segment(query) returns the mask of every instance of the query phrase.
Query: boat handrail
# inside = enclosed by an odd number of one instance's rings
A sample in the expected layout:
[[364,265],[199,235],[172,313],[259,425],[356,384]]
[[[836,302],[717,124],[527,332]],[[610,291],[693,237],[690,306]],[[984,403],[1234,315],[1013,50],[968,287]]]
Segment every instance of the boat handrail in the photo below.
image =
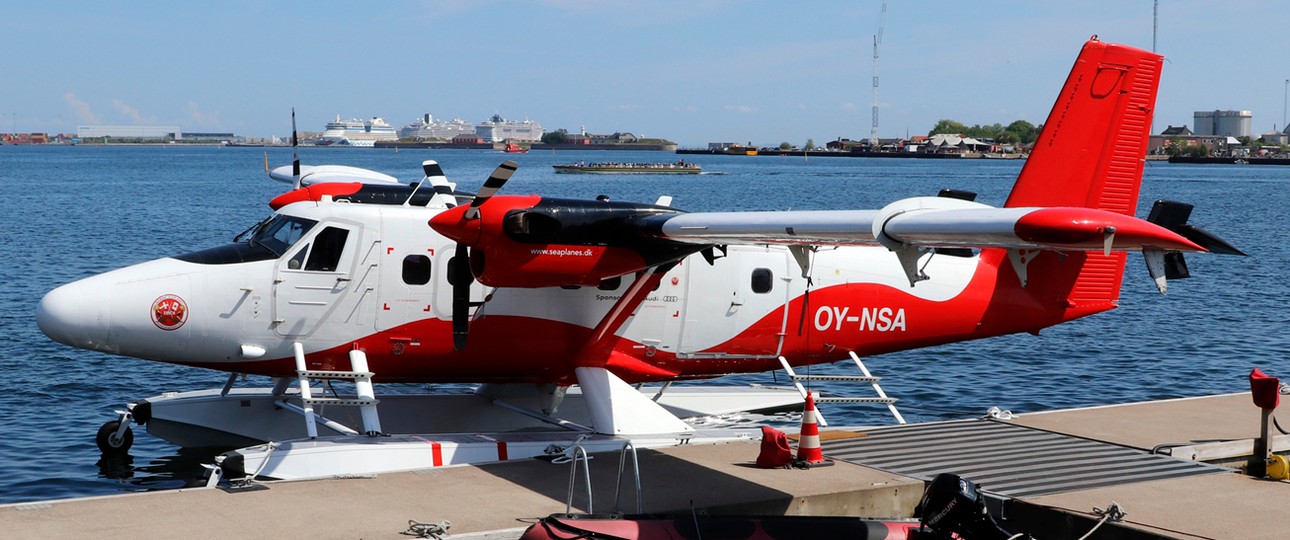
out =
[[589,459],[586,450],[580,445],[575,445],[568,451],[572,451],[571,467],[568,488],[568,495],[566,503],[566,515],[572,515],[572,506],[575,482],[577,475],[579,460],[583,463],[584,476],[587,500],[587,504],[586,513],[590,514],[594,513],[593,508],[593,501],[589,467]]
[[636,492],[636,514],[642,514],[642,491],[641,486],[639,462],[636,450],[632,442],[626,441],[620,453],[620,457],[615,492],[615,503],[613,513],[620,515],[622,514],[620,505],[621,499],[621,493],[622,477],[625,466],[626,459],[629,449],[632,460],[633,470]]

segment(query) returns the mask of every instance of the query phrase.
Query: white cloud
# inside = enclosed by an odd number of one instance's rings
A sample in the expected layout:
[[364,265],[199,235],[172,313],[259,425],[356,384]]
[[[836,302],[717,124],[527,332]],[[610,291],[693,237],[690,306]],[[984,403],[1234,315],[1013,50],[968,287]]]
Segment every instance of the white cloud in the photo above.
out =
[[751,114],[759,111],[755,108],[747,105],[728,105],[723,108],[726,110],[736,112],[742,114]]
[[204,125],[217,127],[221,125],[218,115],[218,113],[208,113],[201,111],[199,105],[195,102],[191,101],[187,103],[186,108],[189,118],[199,125]]
[[145,117],[136,109],[120,100],[114,98],[113,103],[114,107],[136,124],[152,124],[156,123],[156,117]]
[[65,102],[73,111],[79,120],[85,122],[96,123],[100,121],[100,117],[93,112],[89,104],[81,100],[72,92],[68,90],[63,97]]

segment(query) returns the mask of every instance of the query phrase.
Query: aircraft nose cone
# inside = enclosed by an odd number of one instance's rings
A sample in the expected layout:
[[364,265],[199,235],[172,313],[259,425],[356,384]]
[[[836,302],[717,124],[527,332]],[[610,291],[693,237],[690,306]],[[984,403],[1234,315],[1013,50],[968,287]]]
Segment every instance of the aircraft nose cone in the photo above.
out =
[[102,350],[107,348],[110,321],[106,303],[100,295],[89,294],[82,282],[75,282],[58,287],[46,294],[38,304],[36,312],[36,322],[41,331],[51,339],[73,347]]

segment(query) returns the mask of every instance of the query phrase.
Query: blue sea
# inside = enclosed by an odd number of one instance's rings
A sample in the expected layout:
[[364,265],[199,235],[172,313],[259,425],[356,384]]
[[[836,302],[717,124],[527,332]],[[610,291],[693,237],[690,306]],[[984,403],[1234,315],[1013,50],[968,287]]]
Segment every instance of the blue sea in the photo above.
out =
[[[48,340],[36,327],[33,310],[43,294],[59,284],[130,264],[219,245],[271,213],[266,203],[289,186],[268,179],[264,167],[290,163],[291,149],[171,146],[0,147],[0,228],[4,257],[0,270],[0,417],[6,430],[0,437],[0,503],[7,503],[182,487],[199,475],[209,453],[183,451],[138,429],[128,458],[102,459],[94,443],[94,432],[129,401],[162,393],[222,386],[226,374],[76,350]],[[1043,331],[1040,336],[1019,335],[878,356],[867,361],[910,422],[979,416],[992,406],[1020,412],[1243,391],[1251,367],[1290,378],[1286,269],[1290,267],[1290,250],[1285,242],[1290,204],[1290,168],[1265,166],[1193,166],[1151,162],[1147,166],[1138,216],[1144,216],[1154,199],[1171,199],[1197,204],[1192,221],[1250,253],[1248,258],[1191,254],[1187,260],[1194,278],[1171,283],[1167,297],[1157,293],[1139,257],[1131,257],[1119,309]],[[342,164],[376,169],[406,180],[419,179],[421,160],[435,158],[460,189],[474,192],[499,162],[512,158],[521,164],[505,192],[649,202],[670,194],[677,208],[695,211],[878,208],[898,198],[933,194],[945,187],[977,192],[982,203],[1001,205],[1023,163],[1013,161],[711,156],[682,156],[712,173],[686,177],[555,175],[550,165],[580,161],[666,161],[678,156],[652,152],[536,152],[515,156],[489,151],[302,148],[305,164]],[[885,407],[833,406],[823,411],[834,425],[890,423]],[[723,379],[718,384],[774,383],[770,374]],[[843,370],[844,364],[815,370]]]

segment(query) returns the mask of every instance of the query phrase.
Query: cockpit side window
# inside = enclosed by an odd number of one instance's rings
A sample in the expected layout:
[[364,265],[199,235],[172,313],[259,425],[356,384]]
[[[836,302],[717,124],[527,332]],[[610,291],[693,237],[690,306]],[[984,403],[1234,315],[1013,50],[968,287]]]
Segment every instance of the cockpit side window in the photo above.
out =
[[309,244],[305,244],[288,262],[288,269],[295,270],[300,270],[307,255],[309,250]]
[[318,271],[331,272],[336,271],[344,250],[349,230],[333,227],[328,227],[321,232],[317,236],[305,266],[305,271]]

